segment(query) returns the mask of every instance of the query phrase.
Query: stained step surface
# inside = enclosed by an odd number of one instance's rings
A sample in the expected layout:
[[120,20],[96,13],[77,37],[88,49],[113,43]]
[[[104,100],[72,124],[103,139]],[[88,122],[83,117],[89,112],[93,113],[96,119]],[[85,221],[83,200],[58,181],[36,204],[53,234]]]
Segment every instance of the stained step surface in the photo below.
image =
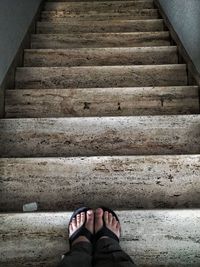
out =
[[16,88],[32,89],[59,88],[57,89],[66,88],[91,88],[96,87],[100,88],[102,87],[106,88],[111,87],[121,87],[166,86],[182,86],[187,85],[186,65],[161,65],[127,66],[114,66],[70,67],[31,67],[17,68],[16,75]]
[[[46,2],[93,2],[93,0],[46,0]],[[113,2],[118,1],[122,1],[120,2],[125,1],[127,0],[108,0],[111,1],[115,1]],[[153,2],[153,0],[142,0],[143,1],[149,2]],[[101,1],[105,2],[105,0],[95,0],[95,3],[97,1]],[[139,1],[141,0],[139,0],[130,0],[135,2]]]
[[[8,90],[6,94],[6,119],[0,119],[0,212],[21,212],[24,204],[37,202],[39,211],[54,211],[46,213],[0,213],[0,265],[7,267],[55,267],[69,247],[67,243],[67,227],[71,213],[67,212],[59,213],[55,211],[71,210],[81,205],[97,206],[104,205],[123,210],[117,212],[122,225],[122,247],[134,260],[137,266],[200,266],[200,210],[188,208],[199,208],[200,166],[200,115],[179,115],[199,112],[198,87],[188,85],[186,65],[178,65],[177,51],[175,47],[167,47],[172,43],[153,1],[72,1],[47,1],[37,26],[37,34],[32,35],[31,46],[32,50],[25,50],[25,68],[18,68],[16,74],[16,90]],[[182,208],[178,210],[166,210],[166,208]],[[142,116],[140,115],[159,115],[164,116]],[[77,116],[80,118],[60,118]]]
[[100,13],[107,12],[124,12],[135,9],[153,9],[155,4],[151,1],[143,1],[139,0],[141,1],[107,1],[79,2],[53,2],[49,3],[47,2],[44,7],[44,10],[49,11],[65,11],[69,13],[73,13],[90,12]]
[[139,47],[117,48],[89,48],[67,49],[31,49],[25,50],[24,59],[24,66],[41,67],[79,66],[83,66],[118,65],[123,65],[164,64],[178,64],[177,48],[168,46],[169,47]]
[[[86,205],[92,207],[96,207],[102,205],[114,208],[125,208],[129,209],[142,208],[198,208],[200,199],[199,191],[200,185],[200,155],[184,155],[172,156],[124,156],[102,157],[70,158],[34,158],[0,159],[0,179],[1,185],[0,192],[1,196],[0,201],[0,212],[22,211],[24,204],[36,202],[40,211],[48,211],[71,210],[77,207]],[[26,190],[24,190],[24,184],[26,184]]]
[[32,35],[31,42],[31,48],[65,48],[98,47],[128,47],[133,46],[131,47],[152,46],[166,46],[170,45],[169,32],[151,32],[143,33],[145,32],[123,33],[97,33],[63,34],[38,34]]
[[71,13],[71,14],[65,11],[43,11],[41,15],[41,20],[44,21],[54,21],[58,22],[69,21],[70,19],[73,21],[81,20],[86,21],[92,21],[96,20],[100,21],[116,19],[128,19],[132,20],[145,19],[155,19],[160,17],[157,9],[133,9],[135,10],[130,10],[126,12],[122,12],[118,13],[114,12],[105,12],[101,13],[99,12],[95,14],[85,12],[80,14]]
[[199,107],[198,86],[181,87],[160,87],[112,88],[103,88],[63,89],[43,89],[7,90],[6,95],[5,116],[10,118],[43,117],[98,116],[123,116],[138,115],[191,114],[199,113]]
[[37,25],[37,33],[59,33],[63,34],[66,33],[95,32],[93,33],[102,32],[148,32],[163,31],[164,29],[163,19],[155,19],[153,20],[115,20],[111,21],[107,20],[103,21],[92,21],[94,22],[88,21],[72,21],[60,23],[58,21],[57,23],[53,22],[38,22]]
[[64,156],[95,156],[104,155],[135,155],[168,154],[197,154],[200,150],[200,115],[176,115],[174,116],[160,116],[116,117],[61,118],[43,119],[0,119],[0,153],[1,157],[40,157],[47,156],[51,157]]
[[[121,211],[117,212],[122,225],[122,231],[121,246],[134,260],[138,266],[179,266],[199,266],[200,262],[200,242],[199,244],[200,234],[199,228],[200,222],[200,210],[152,210],[148,211],[144,210],[138,211]],[[2,241],[0,244],[0,262],[3,267],[17,267],[32,266],[37,267],[41,266],[46,267],[55,267],[61,259],[61,255],[65,253],[70,248],[66,242],[67,236],[67,227],[71,213],[31,213],[27,214],[0,214],[0,236]]]

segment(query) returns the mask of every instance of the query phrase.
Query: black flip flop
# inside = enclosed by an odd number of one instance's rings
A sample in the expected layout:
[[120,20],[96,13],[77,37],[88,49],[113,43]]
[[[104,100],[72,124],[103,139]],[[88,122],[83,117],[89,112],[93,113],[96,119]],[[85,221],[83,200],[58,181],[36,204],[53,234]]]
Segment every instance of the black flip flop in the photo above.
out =
[[[101,237],[106,236],[111,238],[117,241],[118,242],[119,242],[119,238],[110,230],[106,227],[104,219],[104,215],[103,217],[103,226],[95,235],[95,242],[97,242]],[[113,215],[116,219],[119,223],[119,221],[118,217],[114,211],[109,208],[105,207],[100,207],[104,212],[107,211]]]
[[[80,228],[75,231],[69,239],[70,246],[72,245],[73,241],[74,241],[80,236],[84,236],[92,243],[93,243],[94,237],[94,235],[86,228],[85,227],[85,222]],[[87,211],[92,209],[86,207],[83,207],[76,209],[70,219],[69,224],[69,226],[72,221],[74,217],[75,219],[76,215],[83,213],[81,212],[84,212],[86,214]]]

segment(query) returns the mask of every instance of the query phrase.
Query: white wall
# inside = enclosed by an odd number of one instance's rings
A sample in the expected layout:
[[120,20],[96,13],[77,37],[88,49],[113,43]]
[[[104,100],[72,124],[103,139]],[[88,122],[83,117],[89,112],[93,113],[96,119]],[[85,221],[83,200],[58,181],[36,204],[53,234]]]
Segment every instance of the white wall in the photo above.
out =
[[200,72],[200,0],[159,0],[160,3],[174,28],[195,65],[198,71]]
[[0,84],[1,84],[9,68],[26,33],[30,25],[33,18],[37,11],[38,7],[42,0],[0,0]]

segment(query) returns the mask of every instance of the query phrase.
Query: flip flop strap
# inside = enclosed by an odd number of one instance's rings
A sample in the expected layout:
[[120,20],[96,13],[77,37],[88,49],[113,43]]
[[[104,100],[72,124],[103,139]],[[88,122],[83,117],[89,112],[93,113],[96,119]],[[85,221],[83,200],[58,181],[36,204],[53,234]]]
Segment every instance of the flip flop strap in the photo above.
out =
[[84,227],[86,226],[83,226],[80,228],[73,234],[72,235],[69,239],[70,245],[72,244],[74,240],[76,240],[79,236],[83,236],[87,238],[92,244],[94,236],[87,228]]
[[99,240],[101,237],[106,236],[111,238],[117,241],[118,243],[119,241],[119,237],[118,239],[117,235],[115,235],[112,231],[107,228],[108,227],[103,226],[95,235],[95,241]]

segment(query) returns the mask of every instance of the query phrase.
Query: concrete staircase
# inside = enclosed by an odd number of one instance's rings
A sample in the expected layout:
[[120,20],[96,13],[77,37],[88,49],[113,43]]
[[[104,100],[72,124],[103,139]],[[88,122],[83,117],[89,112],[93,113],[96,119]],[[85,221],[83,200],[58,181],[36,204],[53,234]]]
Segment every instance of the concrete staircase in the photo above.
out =
[[[17,68],[15,88],[6,91],[5,118],[0,120],[0,267],[23,267],[34,266],[55,267],[59,261],[62,254],[68,249],[67,234],[67,226],[72,210],[82,205],[94,207],[105,205],[117,209],[122,225],[122,246],[134,259],[138,266],[200,266],[200,176],[200,135],[199,90],[198,86],[189,84],[186,64],[180,64],[177,48],[173,43],[169,33],[152,0],[112,1],[55,1],[47,1],[36,28],[37,32],[31,37],[31,49],[24,50],[24,67]],[[38,212],[23,213],[23,204],[37,202]]]

